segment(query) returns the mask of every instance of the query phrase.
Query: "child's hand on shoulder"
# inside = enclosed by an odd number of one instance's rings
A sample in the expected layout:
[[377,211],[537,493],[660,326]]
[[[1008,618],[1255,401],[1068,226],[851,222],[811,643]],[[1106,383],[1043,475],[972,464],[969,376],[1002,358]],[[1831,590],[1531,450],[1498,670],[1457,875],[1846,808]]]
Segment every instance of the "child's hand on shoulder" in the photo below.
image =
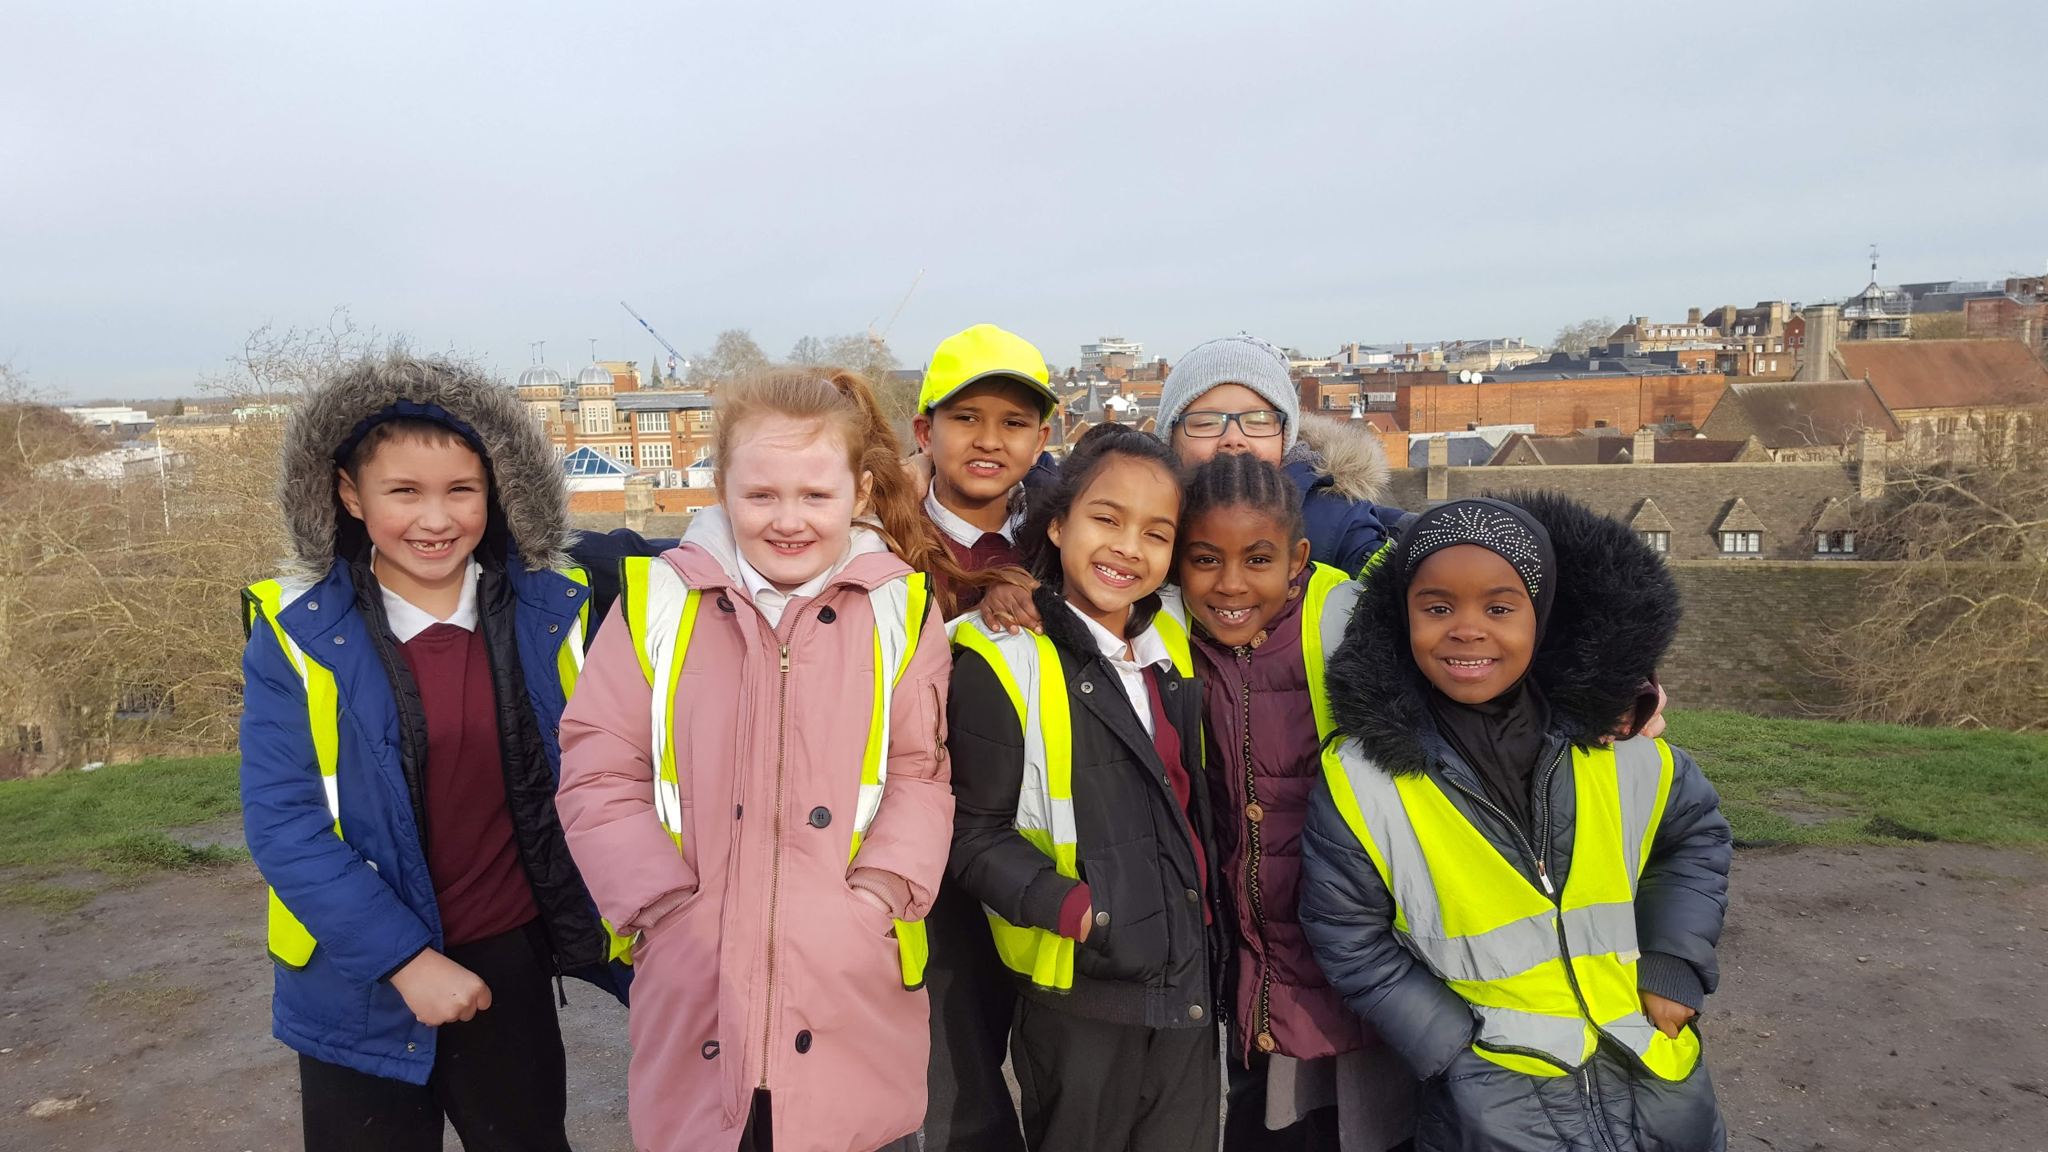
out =
[[1640,991],[1640,998],[1644,1013],[1658,1029],[1668,1037],[1677,1038],[1681,1029],[1698,1014],[1690,1007],[1648,991]]
[[472,972],[429,947],[391,976],[390,982],[422,1024],[433,1026],[468,1020],[491,1006],[492,998],[488,985]]
[[1035,633],[1043,631],[1043,624],[1030,589],[1014,583],[1000,583],[989,588],[979,605],[983,620],[993,629],[1001,629],[1015,636],[1025,629]]

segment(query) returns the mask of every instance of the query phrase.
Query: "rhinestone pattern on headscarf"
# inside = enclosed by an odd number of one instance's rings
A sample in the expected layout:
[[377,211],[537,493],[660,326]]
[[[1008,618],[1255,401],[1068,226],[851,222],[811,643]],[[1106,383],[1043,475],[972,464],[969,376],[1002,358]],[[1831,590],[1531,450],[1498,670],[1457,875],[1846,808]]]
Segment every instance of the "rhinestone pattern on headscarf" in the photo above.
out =
[[1544,565],[1540,543],[1526,525],[1503,510],[1471,502],[1461,502],[1442,510],[1441,515],[1429,516],[1408,541],[1403,576],[1411,576],[1423,560],[1440,549],[1461,544],[1475,544],[1498,554],[1516,570],[1533,600],[1542,590]]

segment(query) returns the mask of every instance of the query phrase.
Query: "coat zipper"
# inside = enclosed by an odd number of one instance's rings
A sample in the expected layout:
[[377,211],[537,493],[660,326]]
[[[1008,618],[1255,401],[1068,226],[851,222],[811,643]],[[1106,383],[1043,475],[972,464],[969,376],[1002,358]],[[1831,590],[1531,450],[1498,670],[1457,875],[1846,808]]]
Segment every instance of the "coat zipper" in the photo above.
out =
[[[1254,930],[1263,945],[1265,921],[1259,875],[1262,858],[1262,828],[1263,810],[1258,797],[1250,731],[1251,719],[1250,650],[1240,646],[1235,651],[1243,678],[1240,688],[1242,727],[1242,758],[1247,821],[1246,889],[1254,923]],[[1270,1053],[1277,1047],[1270,1031],[1270,1000],[1271,968],[1262,958],[1254,1021],[1254,1043],[1260,1052]]]
[[[772,820],[773,839],[770,898],[766,947],[766,987],[765,992],[761,1075],[758,1087],[765,1090],[769,1087],[769,1062],[772,1040],[773,998],[775,989],[777,912],[779,897],[780,860],[783,841],[783,796],[786,750],[786,723],[791,644],[785,638],[778,641],[779,673],[775,799]],[[801,611],[791,622],[787,637],[792,637],[801,617]]]
[[[1544,891],[1553,905],[1561,908],[1561,901],[1549,876],[1551,806],[1550,801],[1550,786],[1569,749],[1567,744],[1558,754],[1542,776],[1538,790],[1540,805],[1539,837],[1543,846],[1541,853],[1536,852],[1521,828],[1491,801],[1454,780],[1452,785],[1497,816],[1514,832],[1535,868]],[[1582,1066],[1574,1072],[1589,1112],[1596,1120],[1591,1126],[1604,1149],[1614,1152],[1612,1143],[1605,1130],[1604,1110],[1599,1107],[1594,1093],[1590,1064]],[[1569,945],[1560,915],[1554,922],[1565,974],[1584,1019],[1590,1022],[1593,1018],[1571,964]]]

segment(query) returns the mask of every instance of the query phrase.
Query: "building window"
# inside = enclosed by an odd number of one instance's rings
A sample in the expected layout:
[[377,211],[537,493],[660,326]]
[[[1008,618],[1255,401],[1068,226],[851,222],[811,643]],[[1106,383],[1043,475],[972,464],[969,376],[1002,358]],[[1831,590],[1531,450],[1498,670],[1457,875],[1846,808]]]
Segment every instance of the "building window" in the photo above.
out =
[[1850,555],[1855,553],[1855,533],[1851,531],[1840,531],[1836,532],[1816,532],[1816,554]]
[[1753,531],[1724,531],[1719,533],[1721,553],[1731,555],[1755,555],[1761,553],[1761,533]]
[[664,433],[670,431],[669,413],[665,411],[644,411],[637,414],[638,430],[642,433]]
[[583,430],[585,434],[609,434],[613,431],[612,410],[608,405],[593,405],[582,408]]
[[1639,533],[1640,540],[1652,550],[1660,554],[1667,554],[1669,550],[1669,543],[1670,533],[1666,531],[1644,531]]
[[639,444],[639,467],[649,469],[670,467],[672,462],[672,445],[667,442],[650,442]]

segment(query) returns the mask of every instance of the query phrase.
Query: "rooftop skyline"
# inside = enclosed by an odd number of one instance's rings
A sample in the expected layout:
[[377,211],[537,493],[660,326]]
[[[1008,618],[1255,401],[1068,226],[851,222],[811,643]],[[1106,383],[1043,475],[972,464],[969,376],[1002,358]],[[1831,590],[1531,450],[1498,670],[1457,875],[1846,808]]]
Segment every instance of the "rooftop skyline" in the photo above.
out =
[[543,338],[558,371],[598,357],[656,363],[666,355],[621,307],[624,298],[688,355],[737,326],[778,357],[797,340],[883,326],[920,269],[925,273],[888,337],[907,366],[949,333],[983,320],[1020,332],[1063,366],[1107,332],[1173,361],[1198,341],[1242,330],[1319,354],[1343,344],[1513,335],[1539,342],[1587,316],[1682,318],[1686,307],[1843,297],[1861,288],[1874,241],[1884,283],[2039,275],[2048,256],[2048,108],[2037,91],[2048,4],[1995,0],[1951,10],[1872,0],[1848,23],[1830,9],[1745,3],[1701,11],[1587,1],[1537,10],[1502,2],[1412,10],[1330,3],[1253,10],[1065,3],[993,10],[931,4],[652,10],[601,0],[569,12],[478,4],[265,10],[209,1],[186,6],[16,4],[0,15],[0,159],[0,359],[58,397],[189,395],[261,324],[315,326],[346,305],[357,323],[472,357],[511,380]]

